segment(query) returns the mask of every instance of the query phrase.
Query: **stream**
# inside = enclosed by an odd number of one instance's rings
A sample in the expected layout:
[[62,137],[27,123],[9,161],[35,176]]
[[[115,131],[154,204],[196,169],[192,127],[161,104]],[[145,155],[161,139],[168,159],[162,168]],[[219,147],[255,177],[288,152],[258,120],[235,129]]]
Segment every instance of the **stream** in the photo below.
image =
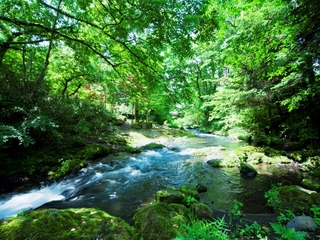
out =
[[238,168],[219,169],[209,166],[203,158],[192,156],[192,150],[210,146],[220,146],[231,150],[244,144],[227,138],[206,134],[200,134],[196,137],[187,138],[177,142],[168,140],[164,149],[150,150],[137,154],[122,153],[115,155],[110,155],[97,161],[89,163],[87,168],[81,169],[78,173],[70,175],[58,182],[50,183],[44,183],[26,191],[0,195],[0,218],[12,216],[28,209],[43,208],[56,208],[60,209],[78,207],[97,207],[113,215],[130,222],[136,211],[142,207],[151,203],[157,190],[169,187],[180,187],[185,184],[194,185],[201,183],[208,188],[207,192],[201,194],[201,201],[207,204],[214,209],[225,210],[231,210],[235,199],[244,203],[244,213],[268,213],[272,212],[266,206],[264,194],[273,184],[284,181],[297,185],[302,177],[302,173],[294,165],[278,166],[261,164],[257,166],[258,174],[255,178],[249,178],[240,174]]

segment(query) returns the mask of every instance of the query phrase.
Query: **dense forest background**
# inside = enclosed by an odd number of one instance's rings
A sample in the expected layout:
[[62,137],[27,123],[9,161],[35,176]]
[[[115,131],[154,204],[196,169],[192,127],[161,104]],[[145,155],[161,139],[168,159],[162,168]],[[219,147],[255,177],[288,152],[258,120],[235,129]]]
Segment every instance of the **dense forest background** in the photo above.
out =
[[[132,119],[132,123],[149,122],[156,124],[168,123],[171,127],[186,127],[199,128],[205,131],[235,136],[258,145],[268,145],[280,148],[316,148],[320,135],[319,112],[320,90],[319,78],[320,64],[320,2],[316,0],[229,0],[225,1],[215,0],[70,0],[2,0],[0,7],[0,161],[1,175],[9,175],[25,169],[36,171],[40,160],[23,166],[24,160],[32,152],[58,153],[79,146],[90,136],[103,132],[112,132],[117,118]],[[41,157],[41,163],[47,160]]]

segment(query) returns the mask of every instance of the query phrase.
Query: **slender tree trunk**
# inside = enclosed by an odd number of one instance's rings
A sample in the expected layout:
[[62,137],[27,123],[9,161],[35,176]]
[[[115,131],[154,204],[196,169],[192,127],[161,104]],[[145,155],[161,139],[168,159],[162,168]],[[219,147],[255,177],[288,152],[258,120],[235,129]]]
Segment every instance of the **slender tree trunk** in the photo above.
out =
[[[55,19],[51,30],[51,34],[49,42],[48,50],[46,56],[45,63],[43,68],[34,86],[34,91],[36,91],[42,83],[45,77],[47,69],[49,65],[49,60],[51,52],[53,45],[53,41],[55,34],[55,30],[57,22],[59,18],[59,11],[58,11]],[[58,7],[57,9],[60,10],[60,8],[62,0],[59,0]]]

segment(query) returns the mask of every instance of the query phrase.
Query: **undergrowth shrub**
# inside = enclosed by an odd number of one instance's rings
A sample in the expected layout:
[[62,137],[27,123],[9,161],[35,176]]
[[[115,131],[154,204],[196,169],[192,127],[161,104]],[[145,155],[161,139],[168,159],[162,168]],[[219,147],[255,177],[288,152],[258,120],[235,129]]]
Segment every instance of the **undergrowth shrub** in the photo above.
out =
[[216,219],[213,221],[202,220],[196,219],[191,219],[191,223],[189,224],[185,224],[180,227],[178,236],[173,240],[201,239],[206,240],[216,239],[217,240],[228,240],[230,239],[228,235],[228,227],[223,217],[220,219]]

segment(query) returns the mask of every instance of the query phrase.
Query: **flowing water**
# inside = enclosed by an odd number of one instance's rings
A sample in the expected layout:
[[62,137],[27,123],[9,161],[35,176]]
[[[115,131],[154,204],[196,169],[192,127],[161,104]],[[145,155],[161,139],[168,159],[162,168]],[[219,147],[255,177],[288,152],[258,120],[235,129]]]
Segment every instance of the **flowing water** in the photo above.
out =
[[201,193],[201,200],[215,209],[231,210],[235,199],[245,204],[244,213],[268,213],[269,209],[265,205],[264,193],[269,189],[273,183],[287,181],[295,185],[302,178],[301,173],[293,166],[274,166],[260,165],[257,169],[259,174],[253,179],[242,176],[237,168],[220,169],[209,166],[203,158],[194,156],[190,153],[195,149],[211,146],[222,146],[228,149],[233,149],[243,144],[223,137],[201,134],[197,137],[185,139],[177,143],[167,142],[168,147],[158,150],[150,150],[137,154],[128,154],[110,155],[97,162],[93,162],[76,174],[71,175],[58,182],[35,187],[27,192],[13,193],[0,195],[0,218],[11,216],[23,211],[40,207],[66,208],[77,207],[97,207],[112,215],[120,217],[130,222],[135,212],[140,208],[151,203],[157,190],[169,187],[180,187],[185,184],[194,185],[202,182],[208,189],[207,193]]

